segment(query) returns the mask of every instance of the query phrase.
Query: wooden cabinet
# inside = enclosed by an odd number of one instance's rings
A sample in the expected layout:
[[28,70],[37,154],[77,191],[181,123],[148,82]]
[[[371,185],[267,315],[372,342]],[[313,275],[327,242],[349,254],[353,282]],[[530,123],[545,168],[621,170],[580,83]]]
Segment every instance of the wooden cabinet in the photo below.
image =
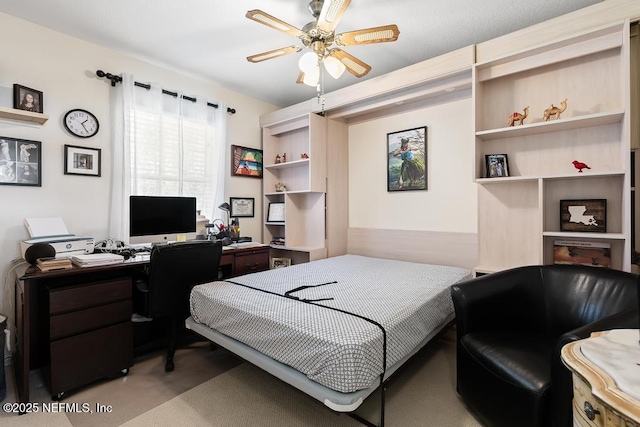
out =
[[[285,238],[285,246],[274,248],[277,252],[276,256],[286,256],[294,259],[294,262],[303,262],[327,257],[325,238],[325,202],[327,179],[327,124],[325,118],[316,114],[307,115],[263,128],[264,190],[264,242],[269,242],[275,237]],[[284,203],[285,211],[285,222],[268,222],[269,203]],[[285,191],[276,191],[276,184],[282,184],[287,187]],[[285,152],[287,161],[283,163]],[[278,156],[281,162],[275,163]]]
[[[567,344],[562,350],[562,360],[572,372],[574,396],[572,404],[575,427],[640,427],[640,402],[637,398],[640,386],[634,373],[637,368],[635,360],[638,353],[638,330],[615,330],[595,333],[589,338]],[[611,353],[611,359],[604,362],[600,359],[595,364],[585,353],[585,345],[599,346],[603,349],[616,348]],[[626,383],[621,387],[616,382],[621,376],[626,378]]]
[[131,319],[132,307],[132,282],[130,277],[99,282],[64,286],[49,287],[48,292],[49,315],[48,319],[49,362],[48,367],[51,392],[55,398],[60,398],[67,391],[119,372],[126,372],[133,364],[133,335]]
[[[478,206],[479,272],[491,272],[528,264],[550,264],[554,262],[554,243],[555,239],[600,242],[610,244],[612,268],[630,271],[631,249],[630,203],[629,82],[629,23],[622,22],[484,63],[477,63],[473,70],[473,85],[475,132],[475,157],[474,176],[478,186]],[[607,227],[605,233],[593,232],[580,233],[560,231],[560,199],[607,199]],[[508,177],[487,178],[485,156],[491,154],[508,154]],[[551,104],[558,106],[567,98],[567,107],[559,119],[544,120],[543,113]],[[508,126],[508,118],[514,111],[523,112],[526,106],[529,114],[522,125]],[[575,159],[591,166],[580,174],[572,163]]]

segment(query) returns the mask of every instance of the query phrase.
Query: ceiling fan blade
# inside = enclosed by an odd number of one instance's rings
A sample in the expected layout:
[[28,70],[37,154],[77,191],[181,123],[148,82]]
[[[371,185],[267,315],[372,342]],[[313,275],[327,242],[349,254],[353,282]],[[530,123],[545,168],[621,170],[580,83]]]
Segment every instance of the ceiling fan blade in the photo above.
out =
[[250,19],[262,24],[291,35],[295,37],[302,37],[306,36],[306,33],[299,29],[264,12],[260,10],[249,10],[245,16]]
[[317,21],[317,28],[325,32],[332,32],[336,27],[339,21],[350,3],[350,0],[324,0],[323,6]]
[[397,40],[400,32],[397,26],[393,24],[348,32],[339,34],[335,36],[335,42],[337,45],[344,46],[359,45],[373,43],[392,42]]
[[345,65],[347,70],[353,75],[360,78],[368,74],[372,67],[370,66],[352,55],[351,55],[340,49],[336,48],[330,50],[329,54],[339,60]]
[[296,83],[298,84],[302,84],[305,82],[303,82],[305,74],[304,72],[300,71],[296,80]]
[[288,46],[288,47],[277,49],[270,51],[265,52],[250,56],[246,57],[249,62],[255,63],[274,58],[282,56],[293,53],[299,52],[302,48],[298,46]]

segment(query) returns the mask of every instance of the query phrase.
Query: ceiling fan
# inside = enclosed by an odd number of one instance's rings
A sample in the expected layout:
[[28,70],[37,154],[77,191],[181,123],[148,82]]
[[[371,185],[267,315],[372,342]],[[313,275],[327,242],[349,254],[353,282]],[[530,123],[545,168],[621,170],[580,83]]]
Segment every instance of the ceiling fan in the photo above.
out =
[[397,25],[388,25],[336,34],[335,29],[339,21],[349,5],[351,0],[311,0],[309,4],[309,10],[315,19],[299,29],[260,10],[252,10],[247,12],[246,17],[257,22],[298,38],[302,41],[304,47],[294,45],[261,53],[247,57],[248,62],[255,63],[293,53],[299,52],[304,48],[312,49],[301,57],[298,64],[300,69],[297,82],[313,86],[317,86],[320,76],[320,63],[323,63],[326,70],[335,79],[339,78],[346,69],[353,75],[357,77],[363,77],[371,70],[371,66],[336,46],[348,46],[374,43],[391,42],[397,40],[400,32]]

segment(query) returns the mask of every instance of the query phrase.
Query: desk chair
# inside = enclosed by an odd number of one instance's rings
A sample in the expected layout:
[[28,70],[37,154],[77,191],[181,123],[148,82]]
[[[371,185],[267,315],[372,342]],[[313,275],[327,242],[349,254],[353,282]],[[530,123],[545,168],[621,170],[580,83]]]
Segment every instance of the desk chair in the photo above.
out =
[[217,280],[222,248],[221,242],[206,241],[180,242],[154,246],[151,252],[149,270],[148,289],[137,289],[144,294],[144,303],[141,309],[143,316],[154,319],[169,319],[169,341],[165,368],[167,372],[175,370],[173,360],[180,332],[184,330],[184,321],[189,315],[189,300],[191,289],[196,285]]

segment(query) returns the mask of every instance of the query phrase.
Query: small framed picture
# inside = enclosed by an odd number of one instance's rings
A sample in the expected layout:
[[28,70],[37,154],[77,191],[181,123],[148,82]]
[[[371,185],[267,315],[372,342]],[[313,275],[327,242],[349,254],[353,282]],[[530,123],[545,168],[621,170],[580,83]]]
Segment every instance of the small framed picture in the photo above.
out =
[[561,231],[574,232],[606,232],[606,199],[577,199],[575,200],[560,200],[560,227]]
[[254,217],[254,212],[255,198],[240,198],[230,197],[230,217]]
[[509,177],[507,154],[489,154],[485,155],[486,163],[486,178],[504,177]]
[[42,162],[41,141],[26,140],[6,137],[0,137],[0,184],[4,185],[41,186],[41,166]]
[[289,258],[271,258],[271,269],[287,267],[291,265],[291,259]]
[[240,176],[258,178],[262,178],[263,174],[263,163],[262,150],[239,146],[232,145],[232,151],[231,155],[232,163],[231,172],[232,176]]
[[284,202],[272,202],[268,204],[267,222],[285,222],[285,206]]
[[16,109],[39,113],[43,113],[43,92],[14,83],[13,88],[13,100],[14,108]]
[[69,175],[82,175],[100,177],[101,175],[101,149],[68,145],[64,145],[64,174]]

